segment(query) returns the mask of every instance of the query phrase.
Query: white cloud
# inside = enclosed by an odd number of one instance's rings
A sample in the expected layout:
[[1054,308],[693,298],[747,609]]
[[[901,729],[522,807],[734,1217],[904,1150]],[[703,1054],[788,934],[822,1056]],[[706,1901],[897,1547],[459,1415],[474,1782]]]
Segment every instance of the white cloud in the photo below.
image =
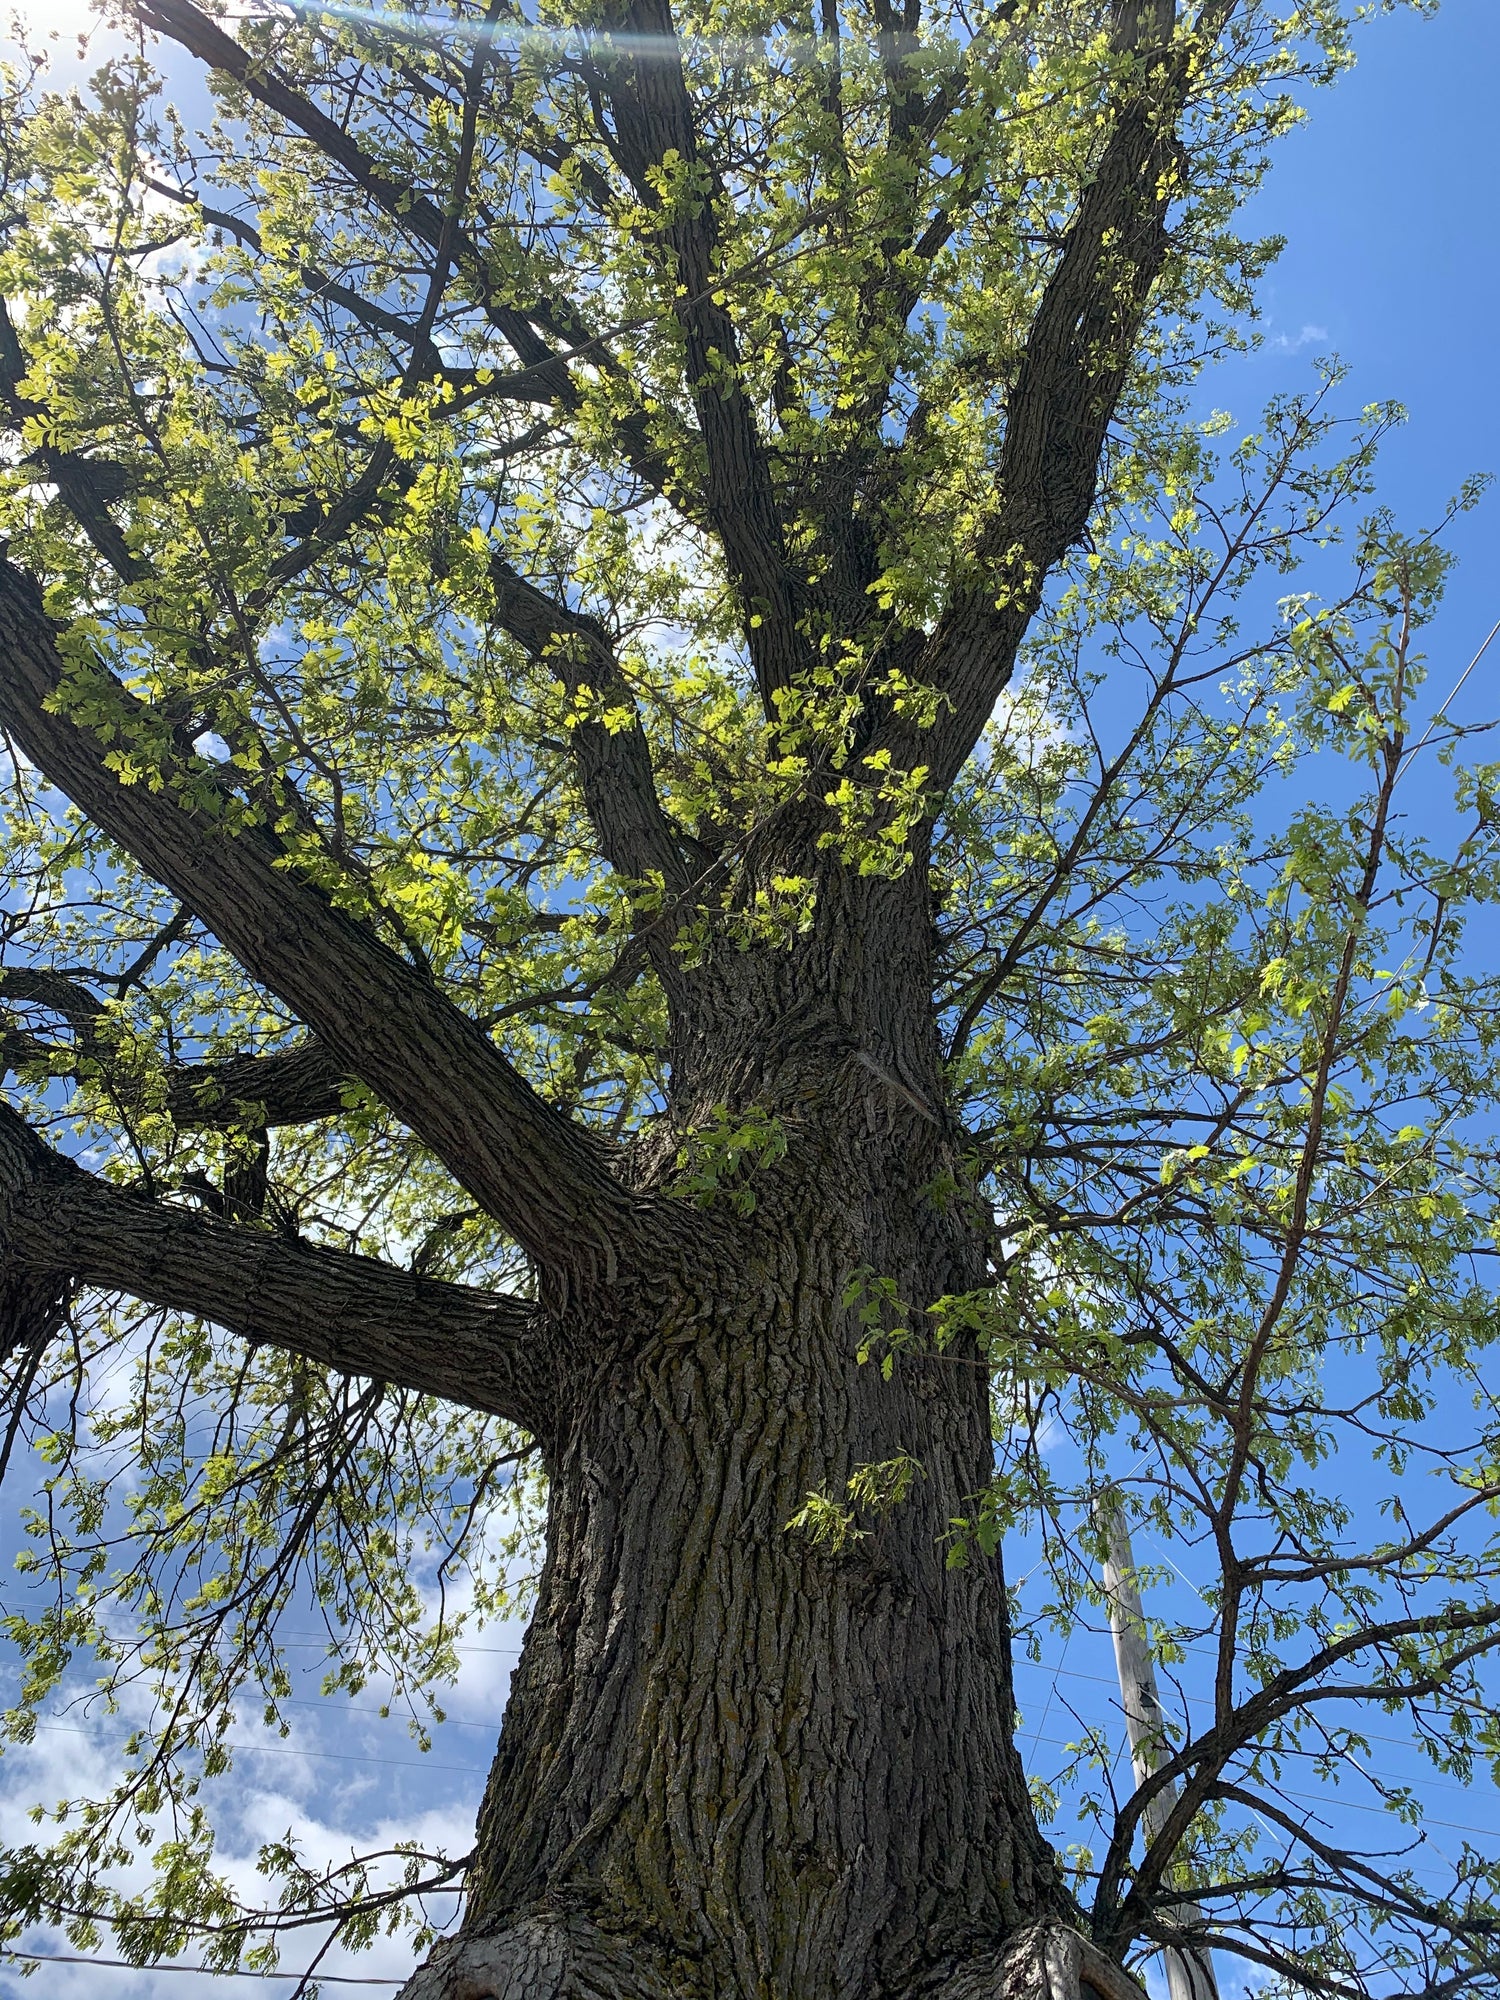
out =
[[1281,332],[1269,335],[1265,344],[1271,349],[1282,354],[1296,354],[1311,345],[1328,342],[1329,336],[1328,328],[1317,324],[1304,323],[1296,335]]
[[[260,1847],[293,1831],[307,1863],[322,1867],[415,1839],[427,1852],[465,1853],[520,1643],[517,1626],[500,1624],[460,1647],[460,1678],[442,1701],[450,1721],[432,1727],[433,1749],[423,1756],[398,1713],[380,1718],[378,1688],[351,1702],[316,1694],[322,1648],[307,1646],[298,1699],[288,1704],[289,1736],[259,1730],[251,1703],[230,1735],[237,1749],[232,1772],[204,1792],[218,1831],[216,1864],[250,1903],[265,1901],[268,1887],[254,1866]],[[74,1709],[51,1716],[30,1744],[12,1747],[0,1763],[0,1823],[18,1830],[30,1805],[105,1794],[117,1772],[114,1750],[130,1722],[145,1720],[145,1703],[127,1698],[128,1717]],[[150,2000],[190,2000],[196,1988],[191,1975],[67,1964],[52,1959],[29,1981],[0,1970],[0,1996],[14,2000]],[[407,1939],[399,1934],[362,1953],[330,1952],[319,1969],[364,1979],[402,1981],[415,1963]],[[282,1963],[300,1971],[325,1935],[311,1928],[286,1939]],[[215,1979],[214,1992],[235,2000],[289,1991],[259,1980]],[[61,1931],[38,1928],[20,1942],[48,1955],[75,1951]],[[457,1912],[457,1897],[444,1893],[429,1905],[435,1920]],[[119,1956],[107,1935],[96,1956]],[[379,2000],[380,1984],[363,1989]]]

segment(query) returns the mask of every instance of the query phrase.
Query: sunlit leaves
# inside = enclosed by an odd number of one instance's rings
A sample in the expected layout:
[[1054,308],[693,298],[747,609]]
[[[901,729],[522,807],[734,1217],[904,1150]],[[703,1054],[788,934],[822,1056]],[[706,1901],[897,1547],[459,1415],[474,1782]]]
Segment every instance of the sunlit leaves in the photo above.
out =
[[[1107,449],[1091,537],[1058,579],[978,756],[942,801],[919,744],[949,710],[908,646],[966,589],[1009,604],[1039,582],[1023,545],[982,568],[1011,393],[1034,314],[1137,67],[1094,0],[931,12],[908,44],[859,6],[769,17],[734,0],[697,0],[678,14],[699,150],[632,160],[603,102],[636,55],[550,6],[489,52],[469,185],[458,181],[478,8],[453,0],[451,33],[390,10],[252,13],[235,31],[363,150],[347,172],[220,76],[215,124],[192,133],[140,59],[113,62],[76,101],[5,81],[0,282],[23,354],[0,465],[0,528],[69,630],[65,708],[101,738],[120,778],[257,838],[446,990],[545,1095],[615,1145],[656,1151],[677,1195],[748,1214],[787,1140],[762,1107],[713,1104],[661,1145],[670,1041],[652,925],[686,974],[725,954],[787,950],[819,921],[817,869],[880,880],[931,867],[956,1164],[932,1201],[991,1202],[995,1283],[979,1296],[909,1302],[877,1271],[847,1301],[872,1367],[979,1340],[995,1369],[1000,1476],[947,1544],[954,1563],[1040,1522],[1065,1622],[1093,1589],[1073,1503],[1107,1463],[1146,1454],[1151,1518],[1180,1536],[1232,1485],[1259,1529],[1332,1551],[1350,1522],[1320,1479],[1336,1444],[1328,1387],[1352,1356],[1367,1369],[1371,1439],[1393,1474],[1422,1459],[1438,1380],[1484,1355],[1495,1313],[1473,1261],[1492,1248],[1493,1023],[1463,942],[1466,912],[1495,898],[1496,771],[1459,773],[1457,837],[1393,821],[1373,845],[1371,796],[1418,692],[1416,632],[1443,581],[1440,544],[1363,512],[1388,408],[1336,423],[1337,388],[1274,405],[1255,434],[1185,420],[1182,392],[1206,358],[1249,337],[1253,282],[1275,247],[1238,240],[1232,219],[1304,88],[1349,59],[1344,9],[1238,6],[1215,41],[1178,26],[1188,97],[1169,177],[1171,243]],[[335,1688],[386,1667],[423,1717],[453,1666],[452,1576],[477,1614],[513,1603],[517,1441],[485,1427],[112,1302],[83,1301],[76,1348],[39,1389],[44,1488],[11,1630],[28,1662],[15,1732],[86,1667],[155,1701],[114,1797],[70,1809],[61,1846],[11,1855],[9,1907],[70,1909],[81,1945],[110,1917],[130,1956],[171,1949],[199,1922],[231,1963],[250,1923],[217,1878],[201,1779],[225,1767],[235,1706],[280,1718],[290,1686],[274,1627],[293,1602],[327,1618]],[[131,863],[22,770],[7,797],[6,963],[67,968],[93,1010],[7,997],[5,1029],[26,1111],[112,1183],[442,1276],[524,1284],[517,1250],[358,1085],[328,1115],[267,1133],[248,1102],[210,1129],[167,1108],[178,1066],[287,1048],[298,1026]],[[739,397],[753,413],[797,591],[806,670],[761,712],[748,662],[765,617],[712,534],[704,413]],[[625,741],[639,722],[694,905],[680,917],[656,873],[611,875],[578,776],[582,737]],[[1371,1587],[1339,1568],[1302,1598],[1253,1593],[1237,1633],[1246,1681],[1267,1685],[1294,1646],[1372,1613]],[[608,636],[619,680],[580,673],[570,638],[529,648],[497,626],[494,557]],[[809,1497],[802,1530],[842,1549],[870,1535],[922,1470],[904,1458],[858,1468],[843,1493]],[[320,1877],[287,1841],[263,1857],[288,1911],[343,1910],[347,1937],[368,1936],[363,1863]],[[701,216],[715,227],[704,298],[732,324],[689,365],[692,313],[675,234]],[[1435,1709],[1465,1758],[1494,1735],[1460,1673]],[[1475,1594],[1492,1551],[1427,1548],[1423,1577]],[[1381,1658],[1390,1676],[1454,1657],[1452,1634],[1406,1635]],[[799,813],[817,822],[806,851],[755,874],[746,858]],[[138,1837],[156,1845],[153,1888],[116,1902],[110,1879]],[[1248,1867],[1245,1830],[1204,1802],[1202,1852]],[[1481,1496],[1496,1454],[1490,1437],[1440,1470]],[[899,759],[861,732],[877,710],[910,725],[919,751]],[[1078,1443],[1087,1476],[1069,1484],[1042,1447],[1054,1423]],[[422,202],[463,226],[439,272]],[[64,501],[67,465],[84,468],[104,519]],[[1291,1890],[1292,1922],[1333,1924],[1318,1893]],[[101,661],[147,706],[120,703]]]
[[[1361,1914],[1365,1887],[1320,1855],[1311,1904],[1277,1890],[1289,1821],[1266,1817],[1298,1769],[1337,1770],[1358,1737],[1360,1703],[1410,1718],[1438,1770],[1463,1772],[1494,1705],[1489,1657],[1500,1643],[1500,1542],[1493,1533],[1496,1171],[1493,976],[1482,929],[1500,889],[1486,777],[1460,777],[1448,812],[1406,788],[1412,755],[1432,756],[1442,723],[1420,730],[1424,637],[1448,564],[1438,531],[1412,536],[1363,506],[1383,410],[1347,446],[1314,400],[1278,405],[1263,433],[1218,465],[1201,435],[1167,430],[1118,468],[1119,507],[1036,633],[1029,684],[1003,705],[939,848],[952,983],[946,1019],[997,1216],[993,1290],[935,1306],[930,1341],[967,1329],[986,1342],[996,1369],[997,1480],[973,1517],[954,1523],[953,1561],[1024,1531],[1041,1559],[1017,1612],[1033,1643],[1098,1615],[1098,1556],[1087,1525],[1101,1480],[1124,1479],[1144,1527],[1191,1565],[1200,1607],[1156,1624],[1163,1660],[1223,1646],[1229,1674],[1173,1749],[1199,1801],[1187,1854],[1222,1929],[1358,1991],[1382,1968],[1473,1962],[1493,1913],[1493,1871],[1475,1855],[1443,1889],[1382,1861],[1379,1911]],[[1109,1752],[1091,1738],[1065,1774],[1073,1803],[1101,1829],[1083,1874],[1107,1923],[1140,1868],[1099,1777]],[[1330,589],[1284,597],[1279,579],[1318,559]],[[1421,1821],[1411,1793],[1392,1785],[1386,1804],[1398,1821]],[[1337,536],[1348,557],[1316,557]],[[1365,1921],[1381,1941],[1362,1959]]]

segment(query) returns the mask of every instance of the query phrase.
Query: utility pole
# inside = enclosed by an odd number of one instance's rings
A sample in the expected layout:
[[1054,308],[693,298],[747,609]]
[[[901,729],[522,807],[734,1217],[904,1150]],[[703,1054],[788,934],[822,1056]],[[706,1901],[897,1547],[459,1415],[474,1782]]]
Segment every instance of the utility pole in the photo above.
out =
[[[1130,1744],[1135,1782],[1138,1788],[1150,1777],[1164,1757],[1166,1739],[1154,1668],[1122,1500],[1117,1488],[1107,1487],[1095,1503],[1095,1519],[1105,1538],[1104,1581],[1122,1701]],[[1171,2000],[1219,2000],[1211,1953],[1203,1948],[1166,1948],[1162,1953]],[[1147,1846],[1155,1839],[1177,1803],[1178,1787],[1174,1781],[1156,1794],[1142,1812],[1142,1830]],[[1195,1902],[1177,1905],[1183,1927],[1197,1928],[1203,1913]]]

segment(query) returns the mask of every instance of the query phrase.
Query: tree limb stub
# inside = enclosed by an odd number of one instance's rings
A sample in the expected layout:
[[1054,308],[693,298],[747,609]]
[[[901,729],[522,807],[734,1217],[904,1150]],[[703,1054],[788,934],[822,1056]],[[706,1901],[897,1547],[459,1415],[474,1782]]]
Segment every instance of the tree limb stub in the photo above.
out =
[[962,1967],[938,1988],[932,2000],[1143,2000],[1142,1989],[1135,1980],[1080,1932],[1065,1924],[1044,1922],[1023,1928],[1002,1950]]

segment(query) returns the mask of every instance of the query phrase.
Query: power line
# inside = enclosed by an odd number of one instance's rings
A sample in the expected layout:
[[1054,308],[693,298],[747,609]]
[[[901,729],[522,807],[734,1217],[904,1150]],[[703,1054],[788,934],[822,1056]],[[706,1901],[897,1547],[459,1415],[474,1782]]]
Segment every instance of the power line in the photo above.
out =
[[[1044,1672],[1053,1685],[1059,1676],[1114,1688],[1116,1683],[1112,1677],[1063,1667],[1047,1670],[1033,1669],[1029,1663],[1020,1662],[1017,1668],[1018,1677],[1023,1670]],[[1433,1776],[1421,1771],[1412,1779],[1413,1784],[1433,1789],[1444,1789],[1467,1796],[1474,1796],[1474,1787]],[[1366,1742],[1387,1744],[1410,1749],[1415,1740],[1359,1727],[1353,1732]],[[1303,1755],[1316,1759],[1326,1754],[1315,1748],[1289,1748],[1285,1754]],[[1018,1741],[1044,1740],[1031,1730],[1018,1731]],[[1207,1704],[1207,1696],[1188,1697],[1203,1706]],[[1046,1722],[1045,1709],[1037,1730]]]
[[[472,1774],[474,1765],[436,1761],[423,1754],[400,1758],[363,1753],[303,1748],[296,1745],[245,1742],[227,1744],[232,1751],[258,1755],[281,1755],[344,1763],[355,1762],[416,1771]],[[1059,1747],[1064,1740],[1041,1736],[1040,1731],[1045,1725],[1058,1678],[1067,1678],[1112,1688],[1116,1683],[1109,1677],[1062,1666],[1040,1671],[1049,1695],[1036,1729],[1023,1728],[1016,1739],[1023,1744],[1044,1743]],[[324,1714],[355,1712],[380,1716],[382,1712],[375,1705],[352,1703],[338,1705],[334,1696],[317,1699],[284,1698],[291,1704],[323,1709]],[[1473,1796],[1475,1788],[1419,1772],[1412,1778],[1413,1785]],[[435,1730],[452,1726],[499,1731],[501,1719],[446,1718],[432,1725]],[[39,1719],[36,1729],[58,1733],[92,1734],[84,1725]],[[1409,1747],[1412,1740],[1361,1728],[1357,1733],[1367,1741]],[[1018,1674],[1032,1671],[1028,1662],[1018,1662]],[[1312,1748],[1299,1754],[1315,1757],[1323,1754]]]
[[1445,715],[1447,710],[1483,658],[1489,647],[1500,632],[1500,620],[1497,620],[1445,699],[1440,705],[1437,715],[1429,724],[1421,739],[1405,753],[1397,773],[1397,781],[1411,761],[1430,739],[1437,724],[1438,717]]
[[62,1963],[152,1973],[183,1973],[206,1977],[298,1981],[313,1977],[320,1983],[337,1983],[341,1985],[399,1987],[409,1975],[347,1975],[276,1970],[239,1970],[175,1964],[158,1964],[143,1966],[127,1960],[86,1955],[36,1952],[5,1946],[1,1960],[18,1959],[36,1963]]
[[[401,1758],[382,1757],[369,1754],[299,1748],[293,1745],[232,1742],[222,1746],[230,1750],[259,1755],[277,1754],[345,1763],[356,1762],[416,1770],[473,1774],[473,1764],[460,1765],[430,1761],[424,1756]],[[35,1728],[60,1733],[93,1734],[82,1725],[53,1722],[37,1722]]]

